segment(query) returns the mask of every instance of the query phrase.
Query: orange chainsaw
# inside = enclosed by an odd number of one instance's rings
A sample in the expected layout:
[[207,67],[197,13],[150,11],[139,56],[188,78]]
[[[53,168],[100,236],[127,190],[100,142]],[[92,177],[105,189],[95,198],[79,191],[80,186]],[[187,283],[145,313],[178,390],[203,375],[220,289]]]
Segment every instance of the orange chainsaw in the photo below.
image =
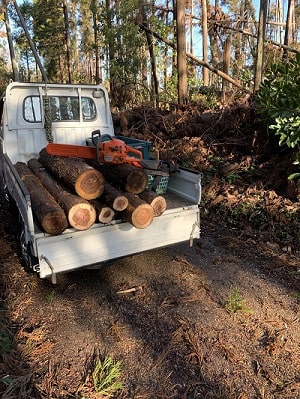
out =
[[142,152],[132,147],[126,145],[125,142],[107,134],[101,135],[99,130],[92,132],[92,146],[88,145],[87,146],[63,144],[49,143],[46,147],[46,151],[51,155],[75,157],[90,159],[97,159],[100,164],[116,164],[129,163],[140,168],[141,166],[139,162],[142,160]]

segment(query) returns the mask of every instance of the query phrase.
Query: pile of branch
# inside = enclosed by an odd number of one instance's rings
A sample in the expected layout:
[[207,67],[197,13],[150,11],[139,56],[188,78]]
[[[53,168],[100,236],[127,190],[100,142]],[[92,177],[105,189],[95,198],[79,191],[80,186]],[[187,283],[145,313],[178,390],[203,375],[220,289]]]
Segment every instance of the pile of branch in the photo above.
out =
[[85,230],[89,228],[96,222],[105,224],[110,223],[117,217],[132,224],[134,227],[142,229],[148,227],[152,222],[154,217],[160,216],[165,210],[167,206],[165,198],[155,192],[148,189],[148,177],[144,170],[128,164],[110,165],[99,165],[96,160],[93,164],[87,164],[83,159],[55,156],[49,154],[42,148],[38,159],[34,158],[29,160],[27,164],[23,162],[18,162],[14,165],[19,175],[30,194],[33,213],[38,223],[45,232],[52,235],[59,235],[70,226],[78,230]]
[[165,110],[154,109],[149,106],[142,106],[133,108],[113,115],[115,128],[120,130],[123,134],[145,140],[150,140],[156,148],[174,147],[174,140],[179,140],[184,138],[201,137],[210,145],[217,143],[228,143],[232,145],[237,143],[238,147],[251,147],[255,129],[253,111],[249,105],[242,102],[220,109],[215,110],[205,109],[198,105],[189,104],[179,109],[167,111]]

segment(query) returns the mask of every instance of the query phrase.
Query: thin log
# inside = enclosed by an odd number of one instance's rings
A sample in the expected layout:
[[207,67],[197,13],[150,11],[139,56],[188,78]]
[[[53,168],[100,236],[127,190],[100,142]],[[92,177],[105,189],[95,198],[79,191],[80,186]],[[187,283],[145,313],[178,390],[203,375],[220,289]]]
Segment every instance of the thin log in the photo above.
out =
[[65,212],[70,225],[77,230],[86,230],[96,221],[96,212],[93,206],[86,200],[72,193],[59,183],[46,169],[37,159],[32,159],[27,162],[29,167],[40,180],[43,185],[53,196]]
[[137,228],[142,229],[147,227],[153,222],[154,212],[152,206],[148,204],[136,195],[129,193],[124,193],[128,199],[128,205],[126,209],[121,213],[123,219],[131,224]]
[[16,162],[15,167],[19,175],[29,192],[34,215],[42,228],[47,233],[53,235],[60,235],[68,226],[68,222],[65,213],[54,198],[41,183],[40,181],[26,164],[22,162]]
[[90,201],[96,212],[96,219],[101,223],[105,224],[110,223],[113,219],[115,215],[115,213],[113,209],[105,204],[100,202],[99,200],[92,200]]
[[167,203],[165,198],[154,191],[146,189],[141,194],[140,192],[139,196],[141,199],[151,205],[154,211],[154,217],[157,217],[163,214],[167,207]]
[[124,194],[119,190],[114,187],[110,184],[106,182],[104,188],[104,192],[103,196],[106,204],[112,208],[117,211],[122,211],[126,209],[128,205],[128,200]]
[[39,157],[39,162],[44,165],[47,169],[49,171],[71,189],[81,197],[88,200],[95,199],[101,196],[104,190],[104,178],[101,172],[80,159],[76,158],[55,156],[48,154],[45,148],[41,150]]
[[143,191],[147,187],[148,183],[148,178],[146,173],[143,168],[140,168],[126,163],[122,164],[100,165],[94,160],[88,160],[88,163],[100,171],[108,182],[121,191],[125,191],[134,194],[138,194]]

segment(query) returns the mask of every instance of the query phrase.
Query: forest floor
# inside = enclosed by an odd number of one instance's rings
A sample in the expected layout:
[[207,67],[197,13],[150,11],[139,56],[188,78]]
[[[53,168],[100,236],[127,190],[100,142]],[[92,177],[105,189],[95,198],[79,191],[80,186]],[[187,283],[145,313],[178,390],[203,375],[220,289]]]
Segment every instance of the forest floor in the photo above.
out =
[[111,395],[115,399],[300,399],[300,236],[300,194],[295,183],[287,180],[288,175],[293,172],[293,153],[277,146],[276,141],[256,120],[253,111],[245,101],[212,112],[192,105],[169,112],[160,112],[150,107],[141,107],[115,115],[116,133],[151,140],[163,159],[175,159],[182,165],[202,172],[201,237],[192,247],[182,244],[125,258],[97,270],[83,270],[61,276],[57,286],[24,271],[18,257],[15,223],[1,192],[0,213],[1,294],[0,321],[0,393],[4,399],[72,399],[105,398],[94,389],[92,374],[98,361],[107,358],[122,362],[120,380],[124,386]]

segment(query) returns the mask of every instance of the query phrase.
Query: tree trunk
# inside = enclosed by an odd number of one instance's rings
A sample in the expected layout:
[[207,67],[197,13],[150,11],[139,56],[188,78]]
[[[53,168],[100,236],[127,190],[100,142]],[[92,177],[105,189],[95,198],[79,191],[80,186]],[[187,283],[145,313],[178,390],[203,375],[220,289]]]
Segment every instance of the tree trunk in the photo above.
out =
[[105,224],[110,223],[113,219],[115,215],[115,214],[114,210],[98,200],[91,200],[90,202],[93,207],[95,208],[96,214],[96,220],[97,220],[101,223]]
[[39,162],[44,165],[47,169],[67,186],[76,192],[81,197],[88,200],[95,199],[102,195],[104,188],[104,177],[99,171],[87,164],[87,163],[76,158],[53,156],[47,153],[46,149],[42,149],[39,155]]
[[72,83],[73,68],[72,67],[72,60],[71,51],[72,53],[71,45],[70,32],[69,19],[69,15],[67,2],[68,1],[64,0],[62,2],[63,6],[64,20],[64,32],[65,38],[66,56],[67,60],[68,78],[68,83]]
[[128,199],[128,205],[126,209],[121,213],[123,220],[127,221],[137,228],[142,229],[148,227],[152,222],[154,216],[154,212],[152,206],[147,203],[137,196],[131,193],[124,193]]
[[18,65],[16,59],[13,42],[11,31],[10,23],[7,10],[7,0],[3,0],[3,7],[4,7],[3,11],[3,15],[5,23],[7,36],[11,61],[13,72],[14,81],[19,81],[19,76]]
[[[294,9],[295,5],[294,0],[288,0],[288,5],[286,21],[285,32],[284,41],[284,45],[287,46],[292,42],[295,35],[294,33],[295,29],[295,14]],[[288,59],[288,54],[287,50],[284,50],[283,57],[283,61],[287,61]]]
[[268,0],[261,0],[260,4],[259,19],[258,33],[257,46],[257,55],[255,68],[255,72],[254,91],[255,93],[259,89],[262,79],[263,72],[264,54],[264,47],[266,27],[266,23],[268,7]]
[[110,93],[113,93],[114,89],[115,81],[115,76],[114,76],[111,68],[110,68],[115,58],[114,40],[113,23],[113,19],[111,7],[111,0],[106,0],[105,2],[106,14],[106,21],[107,30],[108,34],[106,35],[107,49],[108,67],[106,72],[108,72],[109,77]]
[[44,167],[37,159],[32,159],[27,162],[29,167],[40,180],[43,185],[53,196],[65,212],[67,216],[70,225],[78,230],[86,230],[96,221],[96,212],[93,206],[88,201],[73,194],[62,187],[59,183]]
[[[231,42],[232,42],[231,38],[231,34],[229,34],[225,41],[223,60],[223,71],[227,76],[229,73],[231,57]],[[225,99],[225,95],[227,87],[228,89],[229,84],[227,80],[223,79],[222,80],[222,91],[224,101]]]
[[24,183],[30,194],[33,212],[40,225],[45,232],[52,235],[60,235],[68,226],[68,222],[65,214],[63,210],[52,196],[41,183],[40,181],[26,164],[22,162],[16,162],[15,167],[20,177]]
[[167,206],[167,205],[166,201],[164,197],[151,190],[144,190],[143,192],[139,194],[139,197],[144,201],[151,205],[153,209],[154,213],[154,217],[158,217],[159,216],[166,210]]
[[[150,30],[145,30],[146,37],[149,54],[150,58],[151,68],[155,98],[155,104],[158,109],[159,105],[159,85],[157,73],[156,62],[156,57],[154,49],[153,42],[154,41],[152,35],[149,31]],[[140,12],[142,17],[142,21],[143,25],[149,28],[149,26],[143,2],[139,5],[140,9]]]
[[106,182],[105,185],[104,192],[103,196],[106,204],[112,208],[117,211],[122,211],[126,209],[128,205],[128,200],[126,196],[110,184]]
[[[207,4],[207,0],[202,0],[201,5],[202,3],[202,45],[203,61],[204,63],[208,63],[208,25]],[[209,83],[209,73],[207,68],[203,66],[203,85],[208,87]]]
[[176,0],[176,17],[177,49],[177,58],[178,80],[178,103],[183,105],[187,103],[187,73],[186,50],[186,44],[185,21],[185,0]]
[[148,183],[148,178],[146,172],[142,168],[136,167],[130,164],[125,164],[99,165],[97,161],[93,160],[88,160],[89,164],[101,171],[105,178],[107,182],[111,183],[115,187],[120,190],[135,194],[138,194],[143,191],[147,187]]
[[91,3],[90,7],[92,14],[93,23],[94,43],[94,47],[95,67],[95,78],[96,84],[102,83],[101,64],[100,52],[99,43],[99,37],[97,11],[97,1],[93,0]]

